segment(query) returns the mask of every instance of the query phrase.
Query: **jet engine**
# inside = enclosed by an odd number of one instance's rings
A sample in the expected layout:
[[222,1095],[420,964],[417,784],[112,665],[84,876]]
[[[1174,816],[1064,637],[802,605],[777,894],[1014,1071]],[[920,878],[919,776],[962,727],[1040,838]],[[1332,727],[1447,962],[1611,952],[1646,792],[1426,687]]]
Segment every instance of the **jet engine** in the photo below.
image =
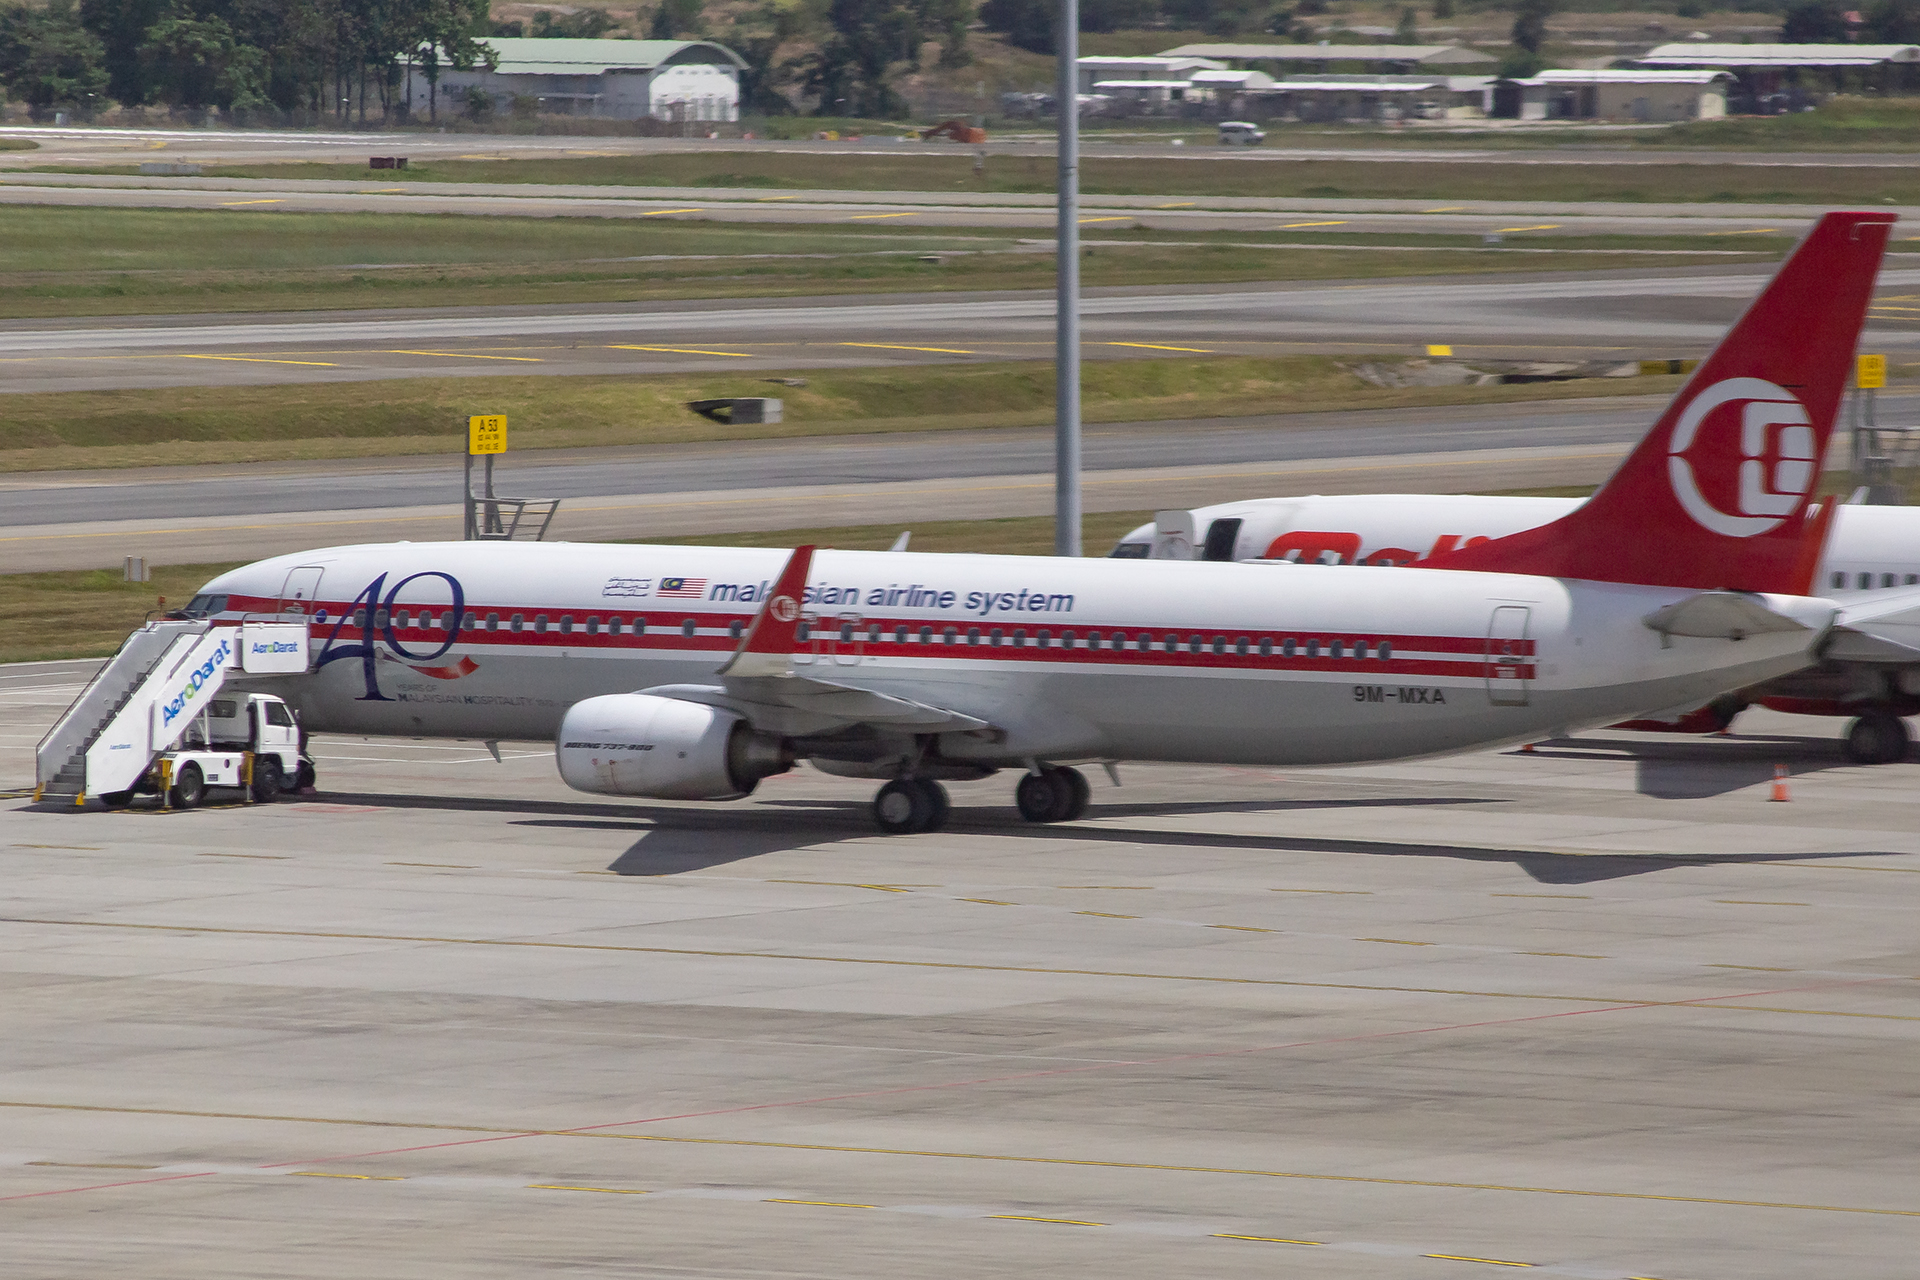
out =
[[660,799],[726,800],[750,795],[761,778],[789,770],[794,756],[779,737],[754,730],[741,715],[699,703],[644,694],[589,697],[567,709],[556,742],[556,759],[564,782],[579,791]]

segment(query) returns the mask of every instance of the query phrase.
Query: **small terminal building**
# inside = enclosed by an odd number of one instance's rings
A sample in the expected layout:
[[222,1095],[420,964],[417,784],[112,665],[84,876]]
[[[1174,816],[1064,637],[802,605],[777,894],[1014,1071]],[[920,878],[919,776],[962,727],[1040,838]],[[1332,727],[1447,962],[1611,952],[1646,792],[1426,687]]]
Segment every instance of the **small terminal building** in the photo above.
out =
[[1643,122],[1669,122],[1720,118],[1727,114],[1732,75],[1720,69],[1670,70],[1546,70],[1531,77],[1504,82],[1495,92],[1501,103],[1497,114],[1517,116],[1520,120],[1601,120]]
[[648,118],[676,122],[731,122],[739,120],[739,75],[747,63],[735,52],[714,42],[640,40],[488,37],[481,42],[497,54],[497,66],[459,70],[442,60],[436,92],[417,69],[410,78],[409,106],[416,119],[429,116],[430,96],[437,97],[438,114],[464,111],[471,90],[477,88],[489,95],[497,112],[506,113],[517,99],[535,99],[539,112],[627,120]]

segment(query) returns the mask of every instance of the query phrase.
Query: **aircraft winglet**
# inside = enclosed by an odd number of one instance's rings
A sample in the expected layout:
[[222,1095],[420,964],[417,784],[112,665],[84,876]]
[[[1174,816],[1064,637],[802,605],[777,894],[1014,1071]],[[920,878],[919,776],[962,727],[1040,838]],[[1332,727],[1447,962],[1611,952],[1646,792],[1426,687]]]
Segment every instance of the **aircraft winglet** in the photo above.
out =
[[1832,515],[1810,516],[1809,508],[1895,215],[1872,211],[1824,214],[1620,467],[1588,502],[1556,522],[1428,558],[1421,567],[1515,573],[1696,589],[1728,589],[1789,594],[1812,590],[1811,574]]
[[791,671],[791,656],[798,644],[797,633],[814,546],[807,545],[795,548],[731,657],[717,672],[722,675],[745,676],[785,675]]

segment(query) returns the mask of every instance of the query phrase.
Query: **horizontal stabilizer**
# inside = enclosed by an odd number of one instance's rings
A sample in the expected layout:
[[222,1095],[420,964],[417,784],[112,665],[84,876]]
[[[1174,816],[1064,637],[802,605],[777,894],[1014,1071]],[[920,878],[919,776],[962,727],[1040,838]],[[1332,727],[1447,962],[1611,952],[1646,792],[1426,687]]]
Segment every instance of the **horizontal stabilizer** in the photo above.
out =
[[1675,636],[1737,640],[1756,634],[1810,630],[1805,624],[1793,618],[1773,611],[1759,598],[1745,593],[1712,591],[1699,593],[1650,613],[1642,619],[1644,625],[1666,637]]
[[723,686],[695,685],[666,685],[644,689],[641,693],[719,707],[743,715],[757,730],[803,737],[863,724],[913,733],[960,732],[988,727],[987,722],[965,714],[882,693],[799,676],[729,677]]
[[1836,629],[1822,656],[1830,660],[1847,660],[1872,663],[1902,664],[1920,662],[1920,591],[1906,591],[1874,599],[1854,602],[1842,608]]

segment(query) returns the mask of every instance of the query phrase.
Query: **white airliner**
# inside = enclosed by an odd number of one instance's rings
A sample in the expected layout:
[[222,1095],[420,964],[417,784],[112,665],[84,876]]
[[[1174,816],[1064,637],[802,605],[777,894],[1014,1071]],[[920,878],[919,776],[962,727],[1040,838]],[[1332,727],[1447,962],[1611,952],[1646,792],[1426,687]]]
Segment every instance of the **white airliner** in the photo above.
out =
[[[1270,565],[1407,565],[1564,518],[1585,501],[1576,498],[1411,494],[1370,494],[1257,499],[1166,513],[1124,536],[1111,553],[1115,558],[1247,561]],[[1725,728],[1751,704],[1801,715],[1853,717],[1844,740],[1846,755],[1858,764],[1888,763],[1906,758],[1912,738],[1902,717],[1920,714],[1920,650],[1902,643],[1881,624],[1863,630],[1844,626],[1821,648],[1817,665],[1718,698],[1707,705],[1676,708],[1663,716],[1630,722],[1629,728],[1708,734]],[[1842,624],[1860,615],[1886,617],[1878,606],[1892,595],[1920,593],[1920,508],[1843,505],[1836,510],[1826,546],[1813,577],[1814,588],[1842,605]]]
[[1088,785],[1071,763],[1133,760],[1318,765],[1428,755],[1530,738],[1711,698],[1807,667],[1837,615],[1808,582],[1828,520],[1808,502],[1893,216],[1839,212],[1821,220],[1600,494],[1547,526],[1430,558],[1424,568],[1335,567],[1291,574],[1260,566],[911,553],[469,542],[343,547],[257,562],[209,582],[189,611],[234,624],[249,616],[307,617],[315,653],[312,672],[254,682],[294,704],[311,730],[490,739],[555,735],[560,774],[575,789],[634,797],[732,799],[803,758],[830,773],[884,779],[873,812],[886,832],[933,830],[946,818],[944,780],[1021,769],[1015,800],[1029,821],[1069,820],[1086,810]]

